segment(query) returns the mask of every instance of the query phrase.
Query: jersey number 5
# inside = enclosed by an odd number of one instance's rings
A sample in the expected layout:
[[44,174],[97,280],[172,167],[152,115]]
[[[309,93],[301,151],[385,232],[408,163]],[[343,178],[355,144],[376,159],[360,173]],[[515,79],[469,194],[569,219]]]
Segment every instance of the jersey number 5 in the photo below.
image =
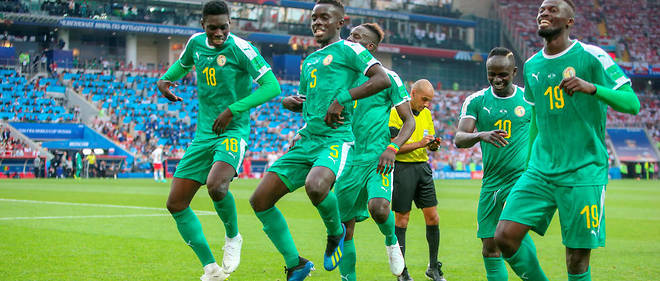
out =
[[310,88],[315,88],[317,80],[317,77],[315,73],[316,73],[317,69],[313,69],[310,73],[310,76],[313,80],[314,81],[310,82]]
[[207,85],[214,86],[216,86],[217,83],[216,82],[215,69],[213,68],[205,67],[202,72],[205,74]]

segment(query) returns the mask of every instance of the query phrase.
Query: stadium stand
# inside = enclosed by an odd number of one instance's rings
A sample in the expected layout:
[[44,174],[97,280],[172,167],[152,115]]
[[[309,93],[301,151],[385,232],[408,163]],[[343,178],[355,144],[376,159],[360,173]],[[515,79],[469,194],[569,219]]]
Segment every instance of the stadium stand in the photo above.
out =
[[28,83],[25,77],[19,74],[14,70],[0,69],[0,119],[7,119],[13,121],[29,121],[52,122],[70,122],[74,121],[74,114],[68,112],[61,104],[51,97],[47,96],[47,92],[63,93],[66,89],[58,83],[56,78],[39,78],[35,79],[34,83]]

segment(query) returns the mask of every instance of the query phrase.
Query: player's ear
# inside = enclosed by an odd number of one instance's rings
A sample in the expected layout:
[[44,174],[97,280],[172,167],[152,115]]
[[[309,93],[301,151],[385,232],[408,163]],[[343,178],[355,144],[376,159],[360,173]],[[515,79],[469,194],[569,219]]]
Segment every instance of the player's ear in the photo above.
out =
[[204,18],[203,16],[200,20],[200,25],[201,25],[203,29],[205,29],[204,25],[205,23]]
[[515,77],[516,76],[518,68],[514,66],[512,73],[512,75],[510,76]]
[[565,27],[570,28],[574,25],[574,19],[575,18],[571,17],[568,19],[567,26]]

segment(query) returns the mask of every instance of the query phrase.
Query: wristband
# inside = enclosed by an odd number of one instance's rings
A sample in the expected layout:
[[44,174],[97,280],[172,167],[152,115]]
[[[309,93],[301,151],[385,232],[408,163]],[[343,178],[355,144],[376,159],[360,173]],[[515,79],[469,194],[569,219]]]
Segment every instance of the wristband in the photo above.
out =
[[395,153],[399,153],[398,152],[400,149],[398,145],[392,142],[393,143],[390,143],[387,147],[387,149],[389,149],[395,152]]
[[345,105],[353,99],[348,90],[345,90],[338,94],[336,98],[338,103],[345,106]]

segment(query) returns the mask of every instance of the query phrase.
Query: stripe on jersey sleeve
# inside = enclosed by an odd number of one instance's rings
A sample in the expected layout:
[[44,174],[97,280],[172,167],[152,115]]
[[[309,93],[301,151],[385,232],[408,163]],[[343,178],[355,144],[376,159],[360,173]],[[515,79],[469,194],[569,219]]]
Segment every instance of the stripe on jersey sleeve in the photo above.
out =
[[478,97],[483,96],[486,89],[483,89],[479,91],[474,93],[467,97],[462,106],[459,119],[466,118],[471,118],[477,120],[476,116],[470,115],[467,114],[467,111],[470,104],[474,99]]
[[585,51],[592,55],[597,61],[599,61],[605,72],[616,84],[613,88],[615,90],[619,88],[626,83],[630,82],[630,78],[626,77],[621,69],[605,51],[599,47],[592,45],[583,43],[582,45]]

